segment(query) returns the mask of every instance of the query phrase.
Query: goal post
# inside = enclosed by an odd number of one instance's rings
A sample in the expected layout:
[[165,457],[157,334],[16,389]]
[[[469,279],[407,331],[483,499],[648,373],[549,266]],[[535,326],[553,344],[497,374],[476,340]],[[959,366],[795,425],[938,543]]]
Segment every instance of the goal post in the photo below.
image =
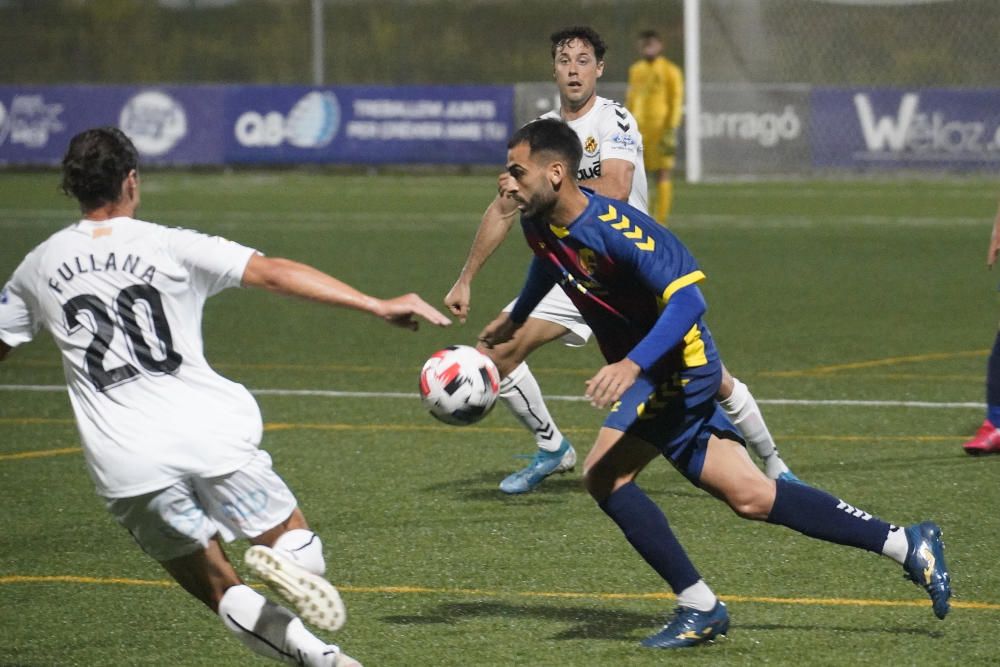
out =
[[[691,119],[701,119],[700,30],[700,0],[684,0],[684,41],[685,71],[685,117]],[[685,145],[686,177],[689,182],[696,183],[702,180],[700,122],[687,122],[685,126]]]

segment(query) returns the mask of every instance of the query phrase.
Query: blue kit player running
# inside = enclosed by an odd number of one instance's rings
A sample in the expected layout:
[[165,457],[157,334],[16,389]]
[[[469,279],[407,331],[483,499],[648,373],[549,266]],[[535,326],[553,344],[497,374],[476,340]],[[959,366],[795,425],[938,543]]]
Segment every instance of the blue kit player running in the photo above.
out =
[[509,141],[507,169],[515,184],[510,195],[518,202],[524,234],[535,255],[520,297],[506,320],[493,321],[480,335],[487,345],[501,344],[516,332],[542,296],[557,282],[576,305],[593,331],[608,363],[587,382],[587,396],[596,407],[612,407],[584,464],[584,484],[601,509],[620,527],[630,544],[676,593],[678,609],[662,630],[643,641],[644,646],[663,648],[685,647],[709,641],[727,631],[730,620],[725,606],[708,587],[671,530],[665,515],[635,483],[636,476],[657,456],[665,457],[692,483],[727,503],[740,517],[782,525],[814,538],[880,553],[902,564],[906,575],[927,591],[938,619],[948,614],[951,589],[939,527],[930,521],[902,528],[881,520],[825,492],[801,483],[769,479],[751,462],[739,432],[714,400],[721,378],[721,362],[703,317],[707,306],[697,285],[705,276],[688,250],[672,233],[635,208],[579,187],[575,177],[581,154],[580,142],[571,128],[559,120],[540,120],[522,127]]

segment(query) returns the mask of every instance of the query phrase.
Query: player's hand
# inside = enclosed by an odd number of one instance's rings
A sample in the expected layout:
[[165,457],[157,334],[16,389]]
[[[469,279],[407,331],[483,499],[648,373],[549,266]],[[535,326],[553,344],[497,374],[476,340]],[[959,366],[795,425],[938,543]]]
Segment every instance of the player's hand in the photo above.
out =
[[584,396],[591,401],[592,405],[599,408],[605,408],[617,401],[635,382],[641,372],[641,368],[630,359],[626,358],[618,362],[604,366],[598,371],[596,375],[586,382],[587,389]]
[[992,230],[988,253],[987,260],[987,265],[991,270],[997,259],[1000,254],[1000,211],[998,211]]
[[665,157],[672,157],[676,155],[678,137],[676,128],[672,128],[664,131],[659,146],[661,154]]
[[504,312],[484,328],[479,335],[478,340],[487,347],[491,348],[511,340],[521,325],[516,323],[511,320],[508,313]]
[[502,199],[508,198],[508,193],[514,186],[513,177],[507,172],[505,171],[498,175],[497,184],[497,188],[498,196]]
[[419,327],[419,322],[415,317],[421,318],[437,326],[448,326],[452,323],[449,318],[427,303],[415,293],[410,293],[393,299],[381,300],[376,310],[376,314],[391,325],[416,331]]
[[446,295],[444,299],[445,304],[453,315],[459,318],[459,321],[464,324],[466,322],[470,308],[471,294],[471,286],[460,277]]
[[511,193],[517,190],[516,182],[509,173],[503,172],[498,177],[497,186],[499,209],[499,213],[505,217],[510,217],[517,213],[517,202],[512,198]]

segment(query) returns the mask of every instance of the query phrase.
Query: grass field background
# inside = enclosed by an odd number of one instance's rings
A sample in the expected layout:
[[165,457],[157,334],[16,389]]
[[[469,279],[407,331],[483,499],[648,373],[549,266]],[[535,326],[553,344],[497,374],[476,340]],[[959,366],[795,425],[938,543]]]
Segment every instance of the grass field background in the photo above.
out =
[[[663,508],[707,581],[731,607],[731,635],[715,645],[670,655],[640,648],[636,642],[657,628],[673,605],[663,586],[581,489],[578,472],[550,480],[529,496],[505,498],[495,487],[533,445],[502,407],[478,425],[464,429],[439,425],[423,411],[416,397],[417,372],[427,355],[446,344],[467,342],[519,289],[529,252],[516,231],[475,282],[470,323],[409,334],[366,316],[234,289],[210,300],[205,317],[206,355],[221,372],[257,391],[267,428],[264,444],[326,545],[330,577],[341,589],[350,612],[347,627],[330,638],[367,665],[653,665],[669,661],[695,665],[780,664],[996,664],[1000,621],[1000,523],[1000,458],[972,459],[959,446],[981,421],[984,368],[997,323],[996,273],[985,270],[986,245],[998,195],[995,181],[958,180],[677,185],[672,229],[690,246],[707,275],[708,323],[728,365],[755,393],[786,460],[800,477],[894,523],[936,519],[943,526],[956,597],[947,621],[934,619],[926,596],[888,559],[818,542],[774,526],[741,521],[662,462],[652,464],[639,482]],[[214,616],[175,586],[106,514],[87,476],[65,392],[25,389],[63,384],[58,354],[45,336],[0,363],[0,665],[266,665],[233,640]],[[339,175],[307,172],[204,174],[151,172],[144,176],[142,218],[222,234],[270,254],[308,261],[371,293],[386,297],[413,290],[437,305],[455,278],[494,183],[492,176]],[[0,274],[7,277],[27,250],[76,217],[72,204],[58,193],[55,173],[0,175]],[[584,454],[595,436],[603,414],[574,399],[601,362],[593,343],[580,351],[549,345],[530,360],[560,426]],[[351,397],[284,395],[273,390],[353,391],[408,395]],[[244,544],[228,550],[239,566]]]

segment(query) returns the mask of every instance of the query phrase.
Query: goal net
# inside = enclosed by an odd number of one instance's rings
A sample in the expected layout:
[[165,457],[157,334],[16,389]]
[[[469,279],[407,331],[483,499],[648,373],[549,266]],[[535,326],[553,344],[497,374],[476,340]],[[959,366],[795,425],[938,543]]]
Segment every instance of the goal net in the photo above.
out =
[[724,178],[823,173],[833,170],[893,172],[915,170],[953,171],[1000,170],[1000,4],[997,0],[693,0],[685,5],[698,9],[685,19],[697,21],[693,34],[698,43],[700,81],[688,83],[700,86],[700,166],[688,151],[689,177]]

